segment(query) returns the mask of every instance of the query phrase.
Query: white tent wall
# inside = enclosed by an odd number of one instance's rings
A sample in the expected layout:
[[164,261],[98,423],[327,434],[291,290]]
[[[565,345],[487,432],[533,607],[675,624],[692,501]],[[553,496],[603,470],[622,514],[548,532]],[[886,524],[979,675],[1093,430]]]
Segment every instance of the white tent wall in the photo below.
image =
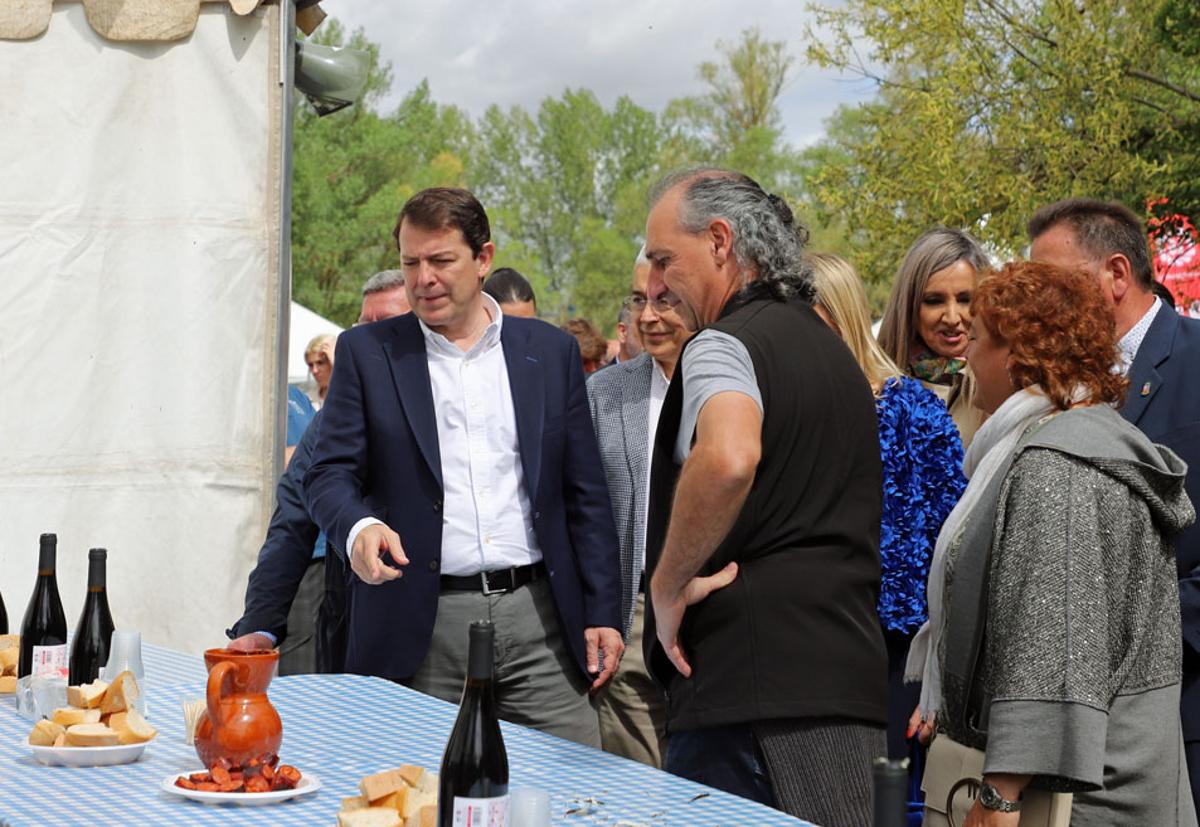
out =
[[175,44],[106,42],[89,27],[81,4],[57,2],[46,34],[24,42],[0,42],[0,158],[4,158],[0,202],[0,376],[0,586],[13,627],[18,627],[35,578],[38,534],[50,530],[59,535],[58,578],[69,625],[75,625],[85,592],[87,548],[107,547],[110,602],[117,627],[140,630],[146,640],[198,653],[224,640],[222,630],[240,615],[246,581],[272,508],[275,452],[282,415],[280,286],[278,274],[281,189],[280,7],[270,4],[243,18],[224,5],[203,5],[194,33]]

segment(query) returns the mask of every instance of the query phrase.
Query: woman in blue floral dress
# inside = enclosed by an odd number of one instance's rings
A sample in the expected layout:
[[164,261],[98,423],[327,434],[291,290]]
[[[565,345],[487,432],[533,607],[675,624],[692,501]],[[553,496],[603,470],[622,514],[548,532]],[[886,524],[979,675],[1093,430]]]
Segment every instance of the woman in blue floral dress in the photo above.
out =
[[847,344],[875,391],[884,482],[880,542],[882,578],[878,610],[889,652],[889,710],[888,737],[889,757],[900,758],[908,756],[907,729],[909,718],[919,699],[920,685],[903,685],[903,675],[911,638],[927,617],[926,586],[933,547],[940,528],[966,486],[962,470],[963,448],[954,420],[939,397],[899,369],[872,336],[866,294],[860,278],[849,263],[834,255],[814,254],[808,257],[817,291],[816,311]]

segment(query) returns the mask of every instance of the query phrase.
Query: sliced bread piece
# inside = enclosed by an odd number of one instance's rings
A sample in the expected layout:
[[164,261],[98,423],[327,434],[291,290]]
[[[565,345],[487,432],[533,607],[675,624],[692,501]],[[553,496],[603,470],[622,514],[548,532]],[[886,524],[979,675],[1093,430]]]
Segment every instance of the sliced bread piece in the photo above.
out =
[[399,790],[407,787],[399,769],[390,769],[362,778],[359,783],[360,790],[362,797],[373,804],[377,801]]
[[405,827],[437,827],[437,809],[436,805],[427,805],[422,807],[417,813],[407,819]]
[[70,706],[87,709],[99,707],[110,684],[100,680],[96,680],[92,683],[80,686],[69,686],[67,690],[67,699]]
[[14,694],[16,690],[17,678],[15,675],[7,675],[5,676],[0,676],[0,694]]
[[55,709],[51,718],[54,722],[66,727],[82,724],[96,724],[100,722],[101,712],[97,709],[81,709],[73,707]]
[[156,729],[151,725],[135,710],[114,713],[109,717],[108,726],[118,733],[120,744],[130,744],[143,743],[152,739],[156,734]]
[[338,827],[405,827],[404,822],[395,809],[376,807],[371,807],[349,811],[338,812],[337,819]]
[[124,711],[135,707],[140,691],[135,678],[133,674],[127,670],[117,675],[105,692],[99,704],[100,711],[104,714]]
[[31,746],[54,746],[56,739],[65,734],[65,727],[49,719],[42,719],[36,723],[28,739]]
[[348,811],[360,809],[364,809],[370,806],[370,802],[361,796],[356,796],[346,797],[341,800],[341,811]]
[[105,725],[97,723],[79,724],[66,728],[66,738],[69,746],[115,746],[120,743],[118,733]]
[[19,658],[19,648],[15,647],[0,649],[0,674],[7,675],[15,675],[17,671]]

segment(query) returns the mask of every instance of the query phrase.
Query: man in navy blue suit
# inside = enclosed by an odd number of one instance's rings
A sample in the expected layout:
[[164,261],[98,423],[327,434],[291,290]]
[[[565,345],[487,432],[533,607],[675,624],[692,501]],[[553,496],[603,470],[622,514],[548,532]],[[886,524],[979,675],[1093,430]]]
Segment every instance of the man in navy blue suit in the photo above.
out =
[[[1182,318],[1152,293],[1153,268],[1146,235],[1140,220],[1126,206],[1075,197],[1041,208],[1030,221],[1031,259],[1090,272],[1115,312],[1122,362],[1120,366],[1131,382],[1121,413],[1154,441],[1170,448],[1188,464],[1186,488],[1193,504],[1200,504],[1200,321]],[[1182,614],[1183,652],[1183,688],[1181,716],[1193,796],[1200,808],[1200,525],[1194,524],[1175,539]]]
[[436,188],[419,192],[404,205],[394,230],[413,314],[341,334],[315,456],[304,483],[310,511],[335,547],[345,551],[351,569],[347,671],[399,680],[428,694],[457,702],[465,676],[470,621],[490,618],[496,625],[497,704],[500,717],[599,747],[598,719],[588,695],[610,679],[622,655],[618,542],[588,405],[579,351],[573,338],[540,321],[505,316],[481,287],[495,255],[486,213],[474,196],[462,189]]
[[[308,672],[341,672],[345,647],[345,567],[336,555],[326,555],[326,541],[308,513],[303,494],[303,478],[310,465],[319,430],[321,411],[316,412],[299,440],[276,489],[276,506],[255,566],[248,579],[244,614],[227,633],[232,639],[228,648],[244,651],[280,647],[279,673],[283,675]],[[411,310],[400,272],[388,270],[373,275],[363,286],[359,325],[399,316]]]

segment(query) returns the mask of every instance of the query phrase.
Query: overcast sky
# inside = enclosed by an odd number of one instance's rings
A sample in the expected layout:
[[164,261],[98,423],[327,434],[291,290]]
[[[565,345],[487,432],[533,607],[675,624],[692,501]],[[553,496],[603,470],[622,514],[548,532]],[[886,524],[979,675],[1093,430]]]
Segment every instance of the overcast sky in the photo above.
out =
[[393,65],[392,97],[382,105],[386,111],[423,78],[427,78],[435,101],[457,105],[478,116],[492,103],[507,107],[516,104],[533,111],[546,96],[558,96],[566,87],[592,89],[606,106],[624,93],[640,105],[658,111],[672,98],[703,92],[695,70],[700,61],[717,59],[716,40],[736,41],[743,29],[757,25],[769,39],[786,41],[796,59],[790,82],[779,99],[787,140],[801,146],[821,137],[823,120],[840,104],[871,97],[870,84],[803,64],[803,34],[810,17],[802,0],[650,0],[640,3],[605,0],[498,0],[488,3],[463,0],[434,0],[421,3],[372,0],[324,0],[322,7],[350,30],[362,26],[369,39],[381,44],[383,58]]

